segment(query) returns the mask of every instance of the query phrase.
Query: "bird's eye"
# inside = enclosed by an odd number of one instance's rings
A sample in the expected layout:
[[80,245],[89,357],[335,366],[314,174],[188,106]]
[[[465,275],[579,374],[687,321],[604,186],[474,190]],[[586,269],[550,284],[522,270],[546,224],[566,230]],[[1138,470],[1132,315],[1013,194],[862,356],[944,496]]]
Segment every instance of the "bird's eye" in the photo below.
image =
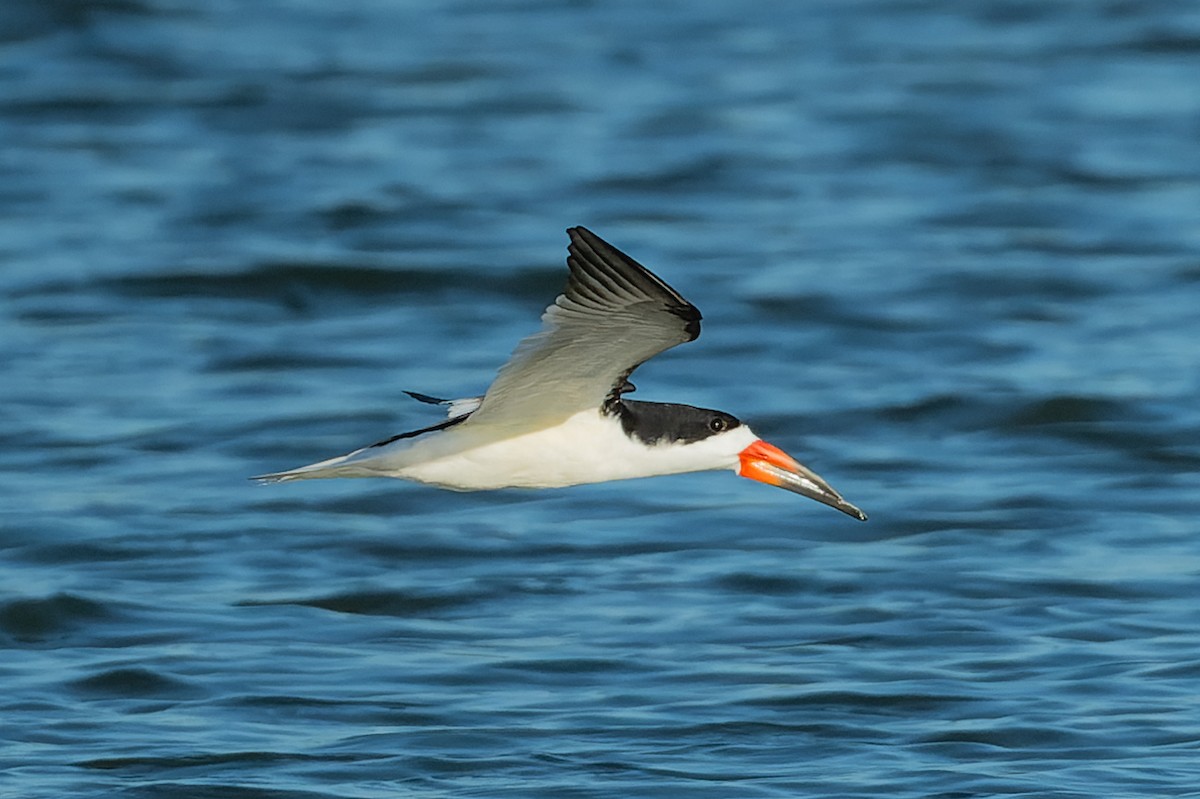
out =
[[728,427],[726,420],[720,417],[714,417],[709,421],[708,428],[714,433],[724,432]]

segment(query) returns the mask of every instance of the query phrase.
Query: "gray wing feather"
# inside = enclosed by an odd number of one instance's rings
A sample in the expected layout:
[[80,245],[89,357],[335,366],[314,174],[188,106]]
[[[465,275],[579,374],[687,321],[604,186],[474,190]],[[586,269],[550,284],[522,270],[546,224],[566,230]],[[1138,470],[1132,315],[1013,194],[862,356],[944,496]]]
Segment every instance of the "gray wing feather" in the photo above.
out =
[[570,241],[567,263],[570,271],[567,288],[543,314],[541,330],[523,340],[487,391],[480,406],[465,424],[506,425],[524,429],[563,419],[583,410],[601,407],[607,398],[618,396],[631,372],[640,364],[667,349],[695,339],[699,335],[701,312],[646,268],[583,227],[569,228]]

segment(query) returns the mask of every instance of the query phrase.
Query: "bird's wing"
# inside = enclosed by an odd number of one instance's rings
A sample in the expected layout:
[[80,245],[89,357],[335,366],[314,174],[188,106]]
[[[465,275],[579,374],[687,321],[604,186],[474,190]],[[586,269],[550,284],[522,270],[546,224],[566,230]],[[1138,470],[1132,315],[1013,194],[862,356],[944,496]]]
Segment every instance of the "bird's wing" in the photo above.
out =
[[562,420],[582,410],[601,408],[606,400],[632,388],[625,380],[638,365],[669,348],[695,339],[699,335],[701,314],[691,303],[636,261],[581,226],[569,229],[568,286],[542,316],[543,328],[521,342],[485,394],[482,403],[464,424],[526,428]]

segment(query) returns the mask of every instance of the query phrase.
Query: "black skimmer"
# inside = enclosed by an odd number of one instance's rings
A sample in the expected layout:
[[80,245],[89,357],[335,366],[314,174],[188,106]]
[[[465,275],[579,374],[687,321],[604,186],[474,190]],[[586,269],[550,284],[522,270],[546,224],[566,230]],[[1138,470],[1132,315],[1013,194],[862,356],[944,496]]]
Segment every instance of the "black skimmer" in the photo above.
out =
[[446,401],[409,392],[416,399],[448,406],[448,418],[437,425],[401,434],[338,457],[294,469],[252,478],[264,483],[335,477],[394,477],[461,491],[507,488],[545,488],[696,471],[730,469],[740,475],[806,496],[863,521],[868,517],[815,473],[753,433],[743,422],[728,413],[685,405],[629,400],[625,395],[635,390],[628,378],[641,363],[670,348],[696,339],[700,331],[701,312],[648,269],[583,227],[569,228],[568,286],[542,316],[542,330],[523,340],[482,397]]

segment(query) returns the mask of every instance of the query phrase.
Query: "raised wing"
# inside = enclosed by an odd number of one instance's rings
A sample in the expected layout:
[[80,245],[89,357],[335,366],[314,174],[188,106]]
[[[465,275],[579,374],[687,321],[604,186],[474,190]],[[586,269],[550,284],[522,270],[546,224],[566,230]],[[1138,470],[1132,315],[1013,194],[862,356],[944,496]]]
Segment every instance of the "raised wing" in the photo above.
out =
[[637,366],[666,349],[695,339],[699,335],[701,312],[643,266],[582,226],[567,230],[571,240],[567,262],[570,272],[567,287],[542,316],[543,329],[521,342],[485,394],[481,405],[464,424],[525,428],[545,425],[588,409],[599,409],[608,398],[628,389],[626,379]]

